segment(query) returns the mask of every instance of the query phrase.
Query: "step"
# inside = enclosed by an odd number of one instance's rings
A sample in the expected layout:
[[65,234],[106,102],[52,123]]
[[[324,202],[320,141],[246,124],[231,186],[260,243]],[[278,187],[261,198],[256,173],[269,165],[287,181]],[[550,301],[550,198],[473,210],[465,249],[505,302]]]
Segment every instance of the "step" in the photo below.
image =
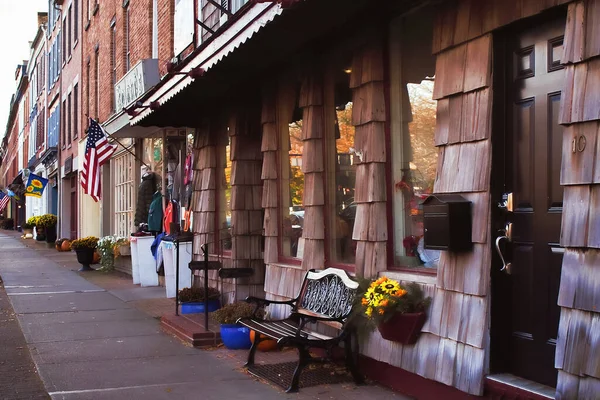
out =
[[169,333],[177,337],[181,340],[195,347],[210,347],[219,345],[221,341],[219,332],[206,331],[203,326],[182,315],[178,316],[171,314],[161,316],[161,326],[165,332]]

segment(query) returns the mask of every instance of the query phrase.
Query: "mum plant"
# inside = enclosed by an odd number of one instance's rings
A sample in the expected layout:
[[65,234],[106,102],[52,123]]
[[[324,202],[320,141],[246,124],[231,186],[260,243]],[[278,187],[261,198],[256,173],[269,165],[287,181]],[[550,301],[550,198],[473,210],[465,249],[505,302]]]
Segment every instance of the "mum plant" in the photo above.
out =
[[[205,298],[204,289],[199,287],[194,287],[190,288],[184,288],[179,291],[179,299],[182,303],[191,302],[202,302]],[[208,299],[211,300],[218,299],[220,295],[219,289],[209,287],[208,294]]]
[[372,327],[388,321],[397,314],[404,314],[425,312],[431,301],[430,297],[426,298],[420,286],[415,283],[410,283],[404,286],[397,281],[386,277],[382,277],[378,279],[370,282],[367,281],[368,287],[363,283],[362,295],[357,298],[359,299],[355,307],[355,316],[366,318]]
[[57,222],[57,216],[52,214],[45,214],[38,217],[37,218],[36,222],[36,226],[44,228],[48,228],[51,227],[56,226]]
[[39,216],[32,216],[26,220],[26,224],[33,226],[36,226]]
[[74,250],[81,250],[86,249],[95,250],[97,247],[98,242],[98,238],[93,236],[89,236],[87,237],[86,237],[74,240],[71,243],[71,248]]
[[119,246],[128,244],[129,242],[127,238],[121,236],[113,235],[109,235],[111,236],[106,236],[98,240],[97,245],[97,250],[100,256],[100,263],[102,266],[101,270],[109,271],[114,269],[114,264],[115,258],[119,256]]
[[[234,303],[225,305],[225,306],[215,311],[210,315],[212,319],[218,323],[223,324],[236,324],[239,318],[248,318],[253,316],[255,311],[255,305],[240,301]],[[262,318],[262,314],[261,310],[258,310],[258,316]]]

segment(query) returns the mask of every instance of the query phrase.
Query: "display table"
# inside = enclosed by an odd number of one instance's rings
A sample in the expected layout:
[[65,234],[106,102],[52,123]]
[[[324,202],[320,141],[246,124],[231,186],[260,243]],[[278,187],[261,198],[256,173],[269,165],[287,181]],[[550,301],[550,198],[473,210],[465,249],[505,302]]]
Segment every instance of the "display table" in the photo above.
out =
[[179,289],[187,287],[191,287],[192,281],[192,273],[188,266],[192,258],[192,241],[180,242],[178,246],[172,242],[163,240],[161,243],[162,248],[165,276],[166,298],[172,298],[176,297],[177,288],[176,287],[176,276],[177,252],[179,252]]
[[139,283],[142,287],[151,286],[159,286],[158,276],[156,269],[156,261],[151,252],[151,246],[154,240],[154,236],[139,236],[137,237],[130,237],[131,246],[132,268],[133,283],[135,284]]

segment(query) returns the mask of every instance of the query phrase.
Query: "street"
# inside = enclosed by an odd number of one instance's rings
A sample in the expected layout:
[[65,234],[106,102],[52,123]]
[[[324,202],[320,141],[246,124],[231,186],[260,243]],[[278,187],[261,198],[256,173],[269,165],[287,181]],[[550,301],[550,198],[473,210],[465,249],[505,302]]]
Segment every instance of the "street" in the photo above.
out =
[[[35,249],[27,246],[18,237],[0,232],[0,275],[25,339],[3,341],[0,364],[0,399],[22,399],[45,398],[33,366],[29,360],[28,348],[46,390],[53,399],[247,399],[291,399],[382,398],[401,398],[377,386],[330,385],[305,388],[297,395],[287,395],[279,389],[259,381],[246,373],[240,367],[245,351],[240,351],[240,357],[234,358],[221,350],[206,351],[189,347],[162,332],[158,320],[132,306],[135,298],[143,299],[154,296],[165,288],[140,288],[107,290],[86,280],[75,271],[78,267],[72,253],[59,253],[52,249],[39,248],[32,240],[27,241],[36,245]],[[8,318],[6,296],[2,299],[3,321]],[[20,336],[13,323],[13,336]],[[7,329],[3,322],[2,333]]]

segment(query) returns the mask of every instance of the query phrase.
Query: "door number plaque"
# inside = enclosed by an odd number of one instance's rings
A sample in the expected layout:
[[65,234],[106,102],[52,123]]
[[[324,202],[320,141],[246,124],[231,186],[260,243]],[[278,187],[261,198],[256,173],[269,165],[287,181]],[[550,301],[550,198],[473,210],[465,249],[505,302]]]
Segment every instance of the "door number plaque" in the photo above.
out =
[[572,153],[583,152],[585,149],[587,140],[585,135],[579,135],[572,139]]

